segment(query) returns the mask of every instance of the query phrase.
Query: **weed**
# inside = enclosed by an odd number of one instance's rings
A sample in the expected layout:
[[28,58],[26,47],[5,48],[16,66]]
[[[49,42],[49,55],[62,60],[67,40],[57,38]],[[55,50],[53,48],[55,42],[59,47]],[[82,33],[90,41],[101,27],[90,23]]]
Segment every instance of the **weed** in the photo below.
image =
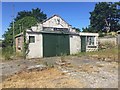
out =
[[88,56],[92,57],[90,56],[97,56],[95,57],[99,59],[104,58],[108,58],[113,60],[117,60],[118,56],[118,47],[114,47],[114,48],[102,50],[90,52],[81,52],[75,56],[85,56],[90,57]]
[[66,54],[61,54],[61,62],[65,62],[65,58]]
[[12,47],[8,46],[10,47],[6,47],[2,49],[2,58],[3,56],[5,60],[10,60],[11,58],[12,55],[13,57],[13,51]]
[[48,63],[47,61],[43,63],[45,64],[44,65],[48,67],[49,68],[54,68],[54,64],[52,63]]

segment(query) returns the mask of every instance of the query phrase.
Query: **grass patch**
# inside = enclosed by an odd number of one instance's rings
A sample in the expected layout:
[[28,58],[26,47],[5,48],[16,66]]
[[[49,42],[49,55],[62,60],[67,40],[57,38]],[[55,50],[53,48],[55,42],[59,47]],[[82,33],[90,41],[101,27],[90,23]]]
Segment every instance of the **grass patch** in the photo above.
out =
[[12,47],[5,47],[7,48],[2,48],[2,57],[6,60],[10,60],[11,58],[12,55],[13,57],[13,51]]
[[102,50],[90,52],[81,52],[77,55],[80,56],[95,56],[96,55],[98,57],[113,58],[117,59],[118,57],[118,48],[116,46],[115,48]]
[[16,59],[23,58],[23,56],[21,52],[19,52],[13,53],[13,48],[11,47],[4,47],[6,48],[2,48],[1,51],[1,56],[0,56],[2,59],[3,60],[11,60]]

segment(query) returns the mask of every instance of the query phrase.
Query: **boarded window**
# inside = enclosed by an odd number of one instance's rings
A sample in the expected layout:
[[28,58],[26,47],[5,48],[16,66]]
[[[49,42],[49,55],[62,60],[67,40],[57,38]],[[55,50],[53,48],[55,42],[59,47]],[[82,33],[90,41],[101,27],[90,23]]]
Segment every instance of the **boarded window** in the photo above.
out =
[[29,36],[29,43],[35,43],[35,36]]

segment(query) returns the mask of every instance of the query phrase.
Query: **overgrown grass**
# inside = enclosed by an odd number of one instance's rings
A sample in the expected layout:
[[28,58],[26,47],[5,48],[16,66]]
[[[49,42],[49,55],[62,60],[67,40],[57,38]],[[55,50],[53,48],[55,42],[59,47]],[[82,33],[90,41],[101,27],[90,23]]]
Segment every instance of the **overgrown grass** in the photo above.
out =
[[13,55],[13,51],[12,47],[5,47],[7,48],[2,48],[2,58],[4,58],[6,60],[10,60]]
[[2,53],[1,56],[2,60],[12,60],[21,59],[22,58],[23,60],[23,54],[21,52],[17,52],[13,53],[13,49],[11,47],[7,47],[7,48],[2,49]]
[[77,55],[80,56],[95,56],[95,55],[99,57],[111,58],[109,57],[114,58],[116,58],[114,59],[118,58],[118,47],[114,47],[114,48],[102,50],[90,52],[81,52]]

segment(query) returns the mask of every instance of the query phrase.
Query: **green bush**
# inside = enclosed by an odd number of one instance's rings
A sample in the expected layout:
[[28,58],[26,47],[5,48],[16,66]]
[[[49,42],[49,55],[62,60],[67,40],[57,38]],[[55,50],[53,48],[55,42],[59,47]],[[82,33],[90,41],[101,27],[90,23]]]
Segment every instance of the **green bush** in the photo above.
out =
[[12,55],[13,57],[13,48],[9,46],[2,49],[2,58],[3,56],[5,60],[10,60],[11,58]]
[[106,36],[106,33],[100,32],[99,33],[99,37],[103,37]]

